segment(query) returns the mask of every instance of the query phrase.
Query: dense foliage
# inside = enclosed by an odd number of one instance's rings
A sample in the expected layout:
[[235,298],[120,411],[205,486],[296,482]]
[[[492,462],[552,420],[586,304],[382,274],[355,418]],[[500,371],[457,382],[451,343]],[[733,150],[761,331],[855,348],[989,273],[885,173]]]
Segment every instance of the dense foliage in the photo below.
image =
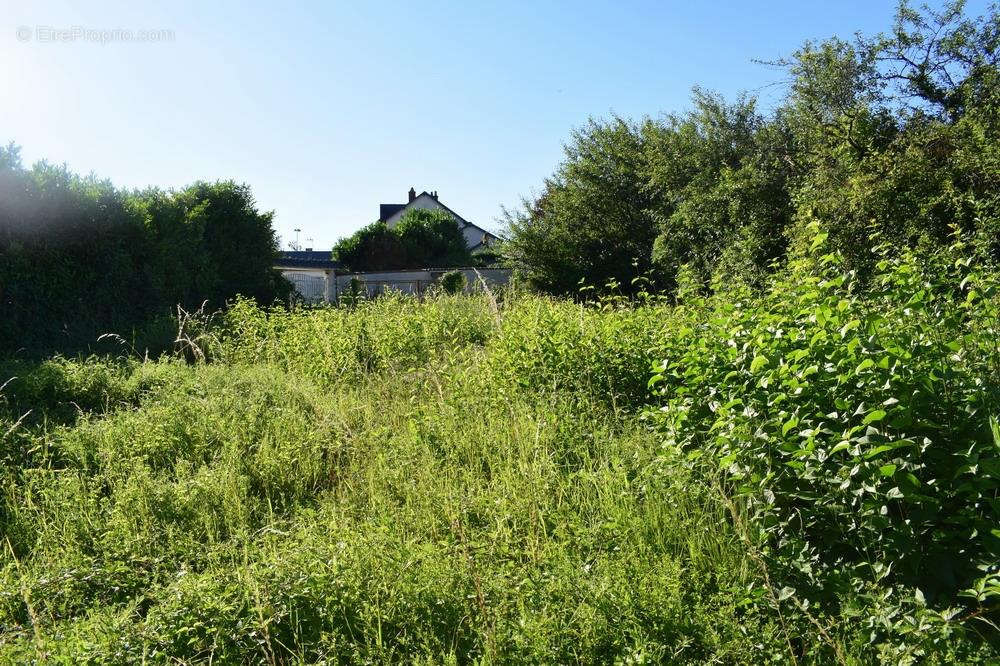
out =
[[102,333],[115,332],[129,337],[132,330],[147,327],[150,320],[169,316],[177,305],[195,309],[205,301],[217,308],[239,293],[266,303],[287,294],[287,287],[272,268],[277,248],[270,214],[259,213],[248,188],[231,182],[198,183],[174,193],[151,189],[139,192],[120,191],[105,181],[80,177],[63,168],[40,163],[27,170],[21,165],[16,147],[0,148],[0,347],[73,349],[88,346]]
[[454,295],[460,293],[466,286],[467,283],[464,272],[453,270],[442,275],[440,279],[440,286],[445,293]]
[[952,224],[973,235],[978,255],[990,261],[1000,260],[1000,12],[975,20],[964,15],[962,1],[940,10],[915,11],[903,3],[890,33],[848,42],[834,38],[821,43],[808,43],[787,59],[772,64],[789,76],[786,95],[771,111],[762,111],[756,100],[747,96],[731,102],[696,88],[692,111],[634,124],[618,118],[593,122],[576,132],[566,148],[566,158],[535,199],[508,213],[511,238],[504,252],[534,285],[555,293],[574,293],[579,283],[601,286],[612,280],[627,287],[635,277],[650,274],[663,287],[672,288],[685,267],[706,287],[719,280],[759,286],[817,220],[829,232],[831,243],[863,281],[875,267],[865,251],[874,232],[897,249],[947,246]]
[[[690,293],[674,313],[681,329],[662,346],[653,381],[664,407],[650,416],[667,438],[667,445],[686,455],[700,475],[732,498],[733,521],[746,523],[745,543],[760,559],[778,588],[774,606],[809,617],[856,617],[879,645],[878,661],[896,663],[939,653],[952,635],[948,620],[982,617],[979,629],[994,635],[1000,604],[1000,384],[998,277],[973,265],[970,248],[960,242],[928,258],[907,252],[894,259],[886,246],[875,248],[873,276],[863,292],[843,256],[829,251],[826,234],[815,235],[807,257],[800,258],[760,296],[731,291],[707,300]],[[839,656],[851,647],[824,636]]]
[[658,297],[607,297],[590,306],[519,293],[386,297],[345,308],[264,310],[246,299],[210,321],[184,320],[180,359],[8,362],[0,410],[0,511],[0,660],[186,663],[430,663],[995,663],[1000,656],[1000,426],[997,279],[961,240],[929,257],[872,251],[872,273],[864,291],[825,235],[812,227],[813,238],[789,265],[760,289],[739,288],[705,297],[694,279],[682,279],[676,306]]
[[341,263],[345,269],[353,271],[372,271],[411,268],[443,268],[473,265],[473,261],[460,228],[454,217],[442,210],[410,209],[391,229],[386,223],[379,221],[364,227],[348,237],[340,239],[333,249],[333,259]]

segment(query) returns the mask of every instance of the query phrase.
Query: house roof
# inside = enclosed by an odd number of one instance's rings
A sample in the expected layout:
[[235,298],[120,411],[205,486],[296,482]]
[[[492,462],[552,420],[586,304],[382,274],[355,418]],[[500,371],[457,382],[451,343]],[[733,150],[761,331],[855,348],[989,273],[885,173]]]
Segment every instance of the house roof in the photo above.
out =
[[380,204],[379,209],[379,221],[385,221],[396,213],[405,208],[408,204]]
[[457,219],[463,228],[470,227],[477,229],[490,236],[495,238],[496,236],[487,230],[467,220],[443,203],[434,195],[426,191],[424,191],[414,197],[414,200],[408,203],[394,204],[380,204],[380,212],[379,221],[385,221],[397,213],[409,207],[415,201],[421,197],[426,196],[432,198],[439,206]]
[[332,260],[332,252],[329,250],[322,251],[308,250],[302,251],[283,251],[279,253],[279,257],[276,262],[276,266],[282,268],[316,268],[335,269],[340,268],[340,264]]

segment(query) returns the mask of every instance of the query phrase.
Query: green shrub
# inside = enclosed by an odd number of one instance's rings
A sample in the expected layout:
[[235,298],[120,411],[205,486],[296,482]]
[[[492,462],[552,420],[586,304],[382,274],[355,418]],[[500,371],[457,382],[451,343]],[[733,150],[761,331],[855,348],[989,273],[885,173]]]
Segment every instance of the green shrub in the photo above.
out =
[[158,325],[180,305],[193,311],[206,302],[214,310],[239,293],[267,304],[288,296],[291,287],[273,268],[278,246],[270,213],[260,213],[248,187],[231,182],[196,183],[180,191],[164,192],[153,188],[137,193],[115,189],[110,183],[77,176],[64,168],[40,163],[29,169],[22,167],[16,146],[0,147],[0,347],[25,350],[37,356],[56,349],[65,353],[98,351],[112,344],[96,342],[103,333],[118,333],[142,352],[148,347],[155,352],[170,344]]
[[466,279],[464,273],[456,270],[447,272],[440,277],[440,284],[445,293],[451,295],[455,295],[461,292],[466,287]]
[[863,614],[862,624],[873,638],[872,659],[916,659],[952,632],[972,631],[965,618],[995,614],[1000,594],[1000,534],[996,531],[1000,482],[1000,445],[995,426],[1000,407],[996,334],[1000,320],[994,278],[972,269],[956,244],[950,253],[922,261],[912,254],[878,261],[873,291],[861,296],[835,254],[821,255],[825,235],[817,236],[810,259],[796,261],[763,297],[731,294],[683,307],[684,326],[660,348],[654,379],[663,409],[649,412],[672,446],[680,448],[708,480],[720,475],[719,487],[747,517],[747,545],[758,550],[781,587],[774,600],[794,613]]

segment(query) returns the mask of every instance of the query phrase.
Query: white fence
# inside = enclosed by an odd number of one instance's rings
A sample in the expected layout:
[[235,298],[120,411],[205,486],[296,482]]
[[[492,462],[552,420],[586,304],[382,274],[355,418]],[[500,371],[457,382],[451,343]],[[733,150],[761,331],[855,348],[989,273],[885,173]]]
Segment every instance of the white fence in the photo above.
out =
[[484,284],[490,288],[506,284],[510,281],[511,273],[510,269],[486,269],[462,268],[458,269],[434,269],[375,272],[335,275],[331,271],[320,269],[282,270],[283,276],[291,282],[302,299],[309,303],[336,302],[343,296],[351,293],[351,282],[356,279],[359,283],[361,292],[369,299],[391,291],[420,296],[437,284],[442,275],[453,270],[461,271],[466,277],[465,292],[469,293],[482,289]]
[[356,279],[360,284],[361,292],[370,298],[392,291],[420,296],[435,285],[445,273],[455,270],[462,272],[466,279],[465,292],[469,293],[482,289],[484,284],[490,288],[506,284],[510,281],[511,273],[510,269],[486,269],[463,268],[459,269],[438,269],[374,272],[338,275],[336,279],[334,293],[330,297],[337,301],[341,295],[351,294],[351,281]]

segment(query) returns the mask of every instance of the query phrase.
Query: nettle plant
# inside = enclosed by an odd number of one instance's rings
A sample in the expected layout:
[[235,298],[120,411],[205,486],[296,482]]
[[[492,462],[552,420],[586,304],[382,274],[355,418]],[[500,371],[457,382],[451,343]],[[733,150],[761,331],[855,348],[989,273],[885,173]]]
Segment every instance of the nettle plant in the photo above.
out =
[[691,301],[679,307],[680,331],[661,348],[651,383],[662,407],[651,414],[669,445],[686,451],[688,460],[730,498],[735,520],[747,525],[747,542],[773,574],[772,604],[822,613],[894,603],[897,609],[878,619],[866,614],[874,632],[900,634],[927,628],[928,623],[953,626],[972,618],[995,626],[1000,590],[1000,430],[996,418],[1000,411],[1000,316],[995,275],[976,268],[960,241],[931,259],[908,252],[894,258],[878,247],[877,273],[862,291],[837,254],[826,253],[825,236],[815,227],[812,248],[761,296],[735,292]]

